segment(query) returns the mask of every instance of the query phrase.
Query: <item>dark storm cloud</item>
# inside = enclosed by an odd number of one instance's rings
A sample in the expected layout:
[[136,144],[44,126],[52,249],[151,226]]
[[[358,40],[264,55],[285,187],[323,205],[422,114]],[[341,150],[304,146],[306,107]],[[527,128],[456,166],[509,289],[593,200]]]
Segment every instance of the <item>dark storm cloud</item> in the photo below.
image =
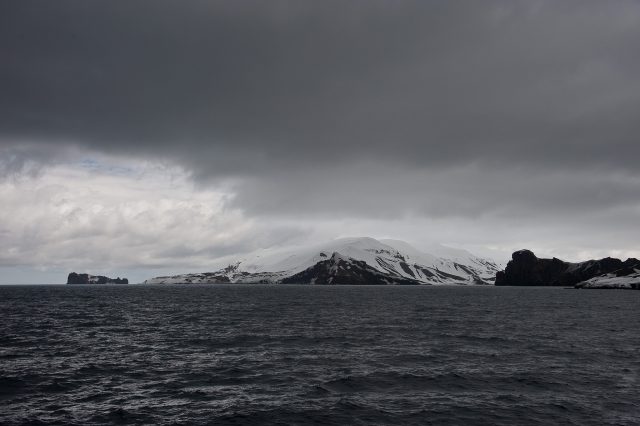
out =
[[[245,179],[235,202],[256,213],[298,206],[303,211],[341,209],[371,213],[380,183],[398,206],[436,216],[441,209],[464,215],[521,199],[519,211],[560,207],[574,209],[623,203],[638,195],[637,181],[611,183],[607,176],[614,170],[637,177],[640,152],[640,3],[629,1],[365,1],[89,2],[4,2],[0,16],[0,136],[2,144],[33,143],[80,146],[95,151],[175,160],[189,168],[198,179],[234,176]],[[542,197],[523,197],[534,177],[551,173],[558,178]],[[447,178],[448,170],[467,167],[468,187]],[[588,172],[600,176],[587,181],[593,191],[608,194],[605,201],[593,197],[579,178]],[[369,164],[366,173],[355,174],[353,164]],[[375,177],[380,169],[390,177],[383,182]],[[484,174],[498,168],[502,174]]]

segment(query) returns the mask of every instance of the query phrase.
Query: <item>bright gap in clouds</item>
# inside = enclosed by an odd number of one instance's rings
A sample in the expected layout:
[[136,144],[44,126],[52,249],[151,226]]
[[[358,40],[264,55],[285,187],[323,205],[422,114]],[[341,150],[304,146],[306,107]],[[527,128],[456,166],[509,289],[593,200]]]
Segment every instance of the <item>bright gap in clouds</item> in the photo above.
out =
[[[68,164],[60,164],[43,169],[39,173],[15,174],[0,182],[0,198],[4,201],[0,213],[0,235],[3,241],[0,253],[1,283],[63,282],[68,272],[73,271],[122,276],[126,274],[135,282],[161,272],[175,272],[208,269],[220,257],[256,249],[273,230],[261,229],[255,221],[245,218],[239,209],[227,208],[227,201],[234,195],[222,185],[214,189],[195,187],[185,171],[176,167],[154,163],[92,157]],[[281,240],[296,233],[282,229]]]

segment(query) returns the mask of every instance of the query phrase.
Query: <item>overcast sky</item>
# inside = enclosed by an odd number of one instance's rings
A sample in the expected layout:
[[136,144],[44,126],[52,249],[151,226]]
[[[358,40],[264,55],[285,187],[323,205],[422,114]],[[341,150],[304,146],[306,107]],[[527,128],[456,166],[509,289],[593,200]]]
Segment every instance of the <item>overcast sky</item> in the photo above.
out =
[[401,238],[419,247],[438,241],[505,261],[513,250],[528,247],[540,254],[574,260],[607,256],[640,256],[640,1],[489,1],[327,1],[138,1],[106,2],[22,0],[0,4],[0,283],[64,282],[70,270],[130,276],[134,281],[165,273],[209,270],[250,251],[347,236]]

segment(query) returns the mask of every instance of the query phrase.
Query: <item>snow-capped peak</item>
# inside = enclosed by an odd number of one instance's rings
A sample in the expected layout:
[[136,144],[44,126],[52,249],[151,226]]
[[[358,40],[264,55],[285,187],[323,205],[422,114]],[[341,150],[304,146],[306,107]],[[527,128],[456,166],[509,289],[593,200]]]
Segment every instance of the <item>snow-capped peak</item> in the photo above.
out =
[[203,282],[264,282],[277,283],[294,276],[301,277],[311,277],[310,271],[317,265],[328,260],[350,262],[357,268],[366,266],[368,274],[373,273],[388,277],[388,282],[406,282],[428,284],[488,284],[493,282],[498,267],[494,262],[477,257],[463,250],[440,246],[439,253],[450,253],[451,257],[442,256],[423,252],[403,241],[395,240],[378,240],[368,237],[342,238],[320,244],[270,252],[260,251],[239,260],[216,272],[203,274],[188,274],[184,276],[160,277],[147,282],[178,282],[183,281],[196,283]]

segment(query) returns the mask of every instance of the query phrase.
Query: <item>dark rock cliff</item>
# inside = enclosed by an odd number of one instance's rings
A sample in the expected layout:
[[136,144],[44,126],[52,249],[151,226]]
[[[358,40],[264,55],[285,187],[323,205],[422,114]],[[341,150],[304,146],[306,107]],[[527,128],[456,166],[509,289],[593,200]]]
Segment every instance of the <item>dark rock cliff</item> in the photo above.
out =
[[95,276],[85,273],[79,273],[72,272],[68,274],[67,284],[128,284],[128,279],[119,277],[115,278],[111,278],[104,276]]
[[628,259],[624,262],[619,259],[609,257],[598,260],[593,260],[577,263],[569,263],[556,258],[548,259],[537,258],[534,253],[528,250],[521,250],[512,253],[512,260],[508,262],[506,269],[497,273],[495,285],[500,286],[572,286],[578,283],[600,275],[623,270],[633,270],[633,265],[640,266],[640,261],[633,258]]

